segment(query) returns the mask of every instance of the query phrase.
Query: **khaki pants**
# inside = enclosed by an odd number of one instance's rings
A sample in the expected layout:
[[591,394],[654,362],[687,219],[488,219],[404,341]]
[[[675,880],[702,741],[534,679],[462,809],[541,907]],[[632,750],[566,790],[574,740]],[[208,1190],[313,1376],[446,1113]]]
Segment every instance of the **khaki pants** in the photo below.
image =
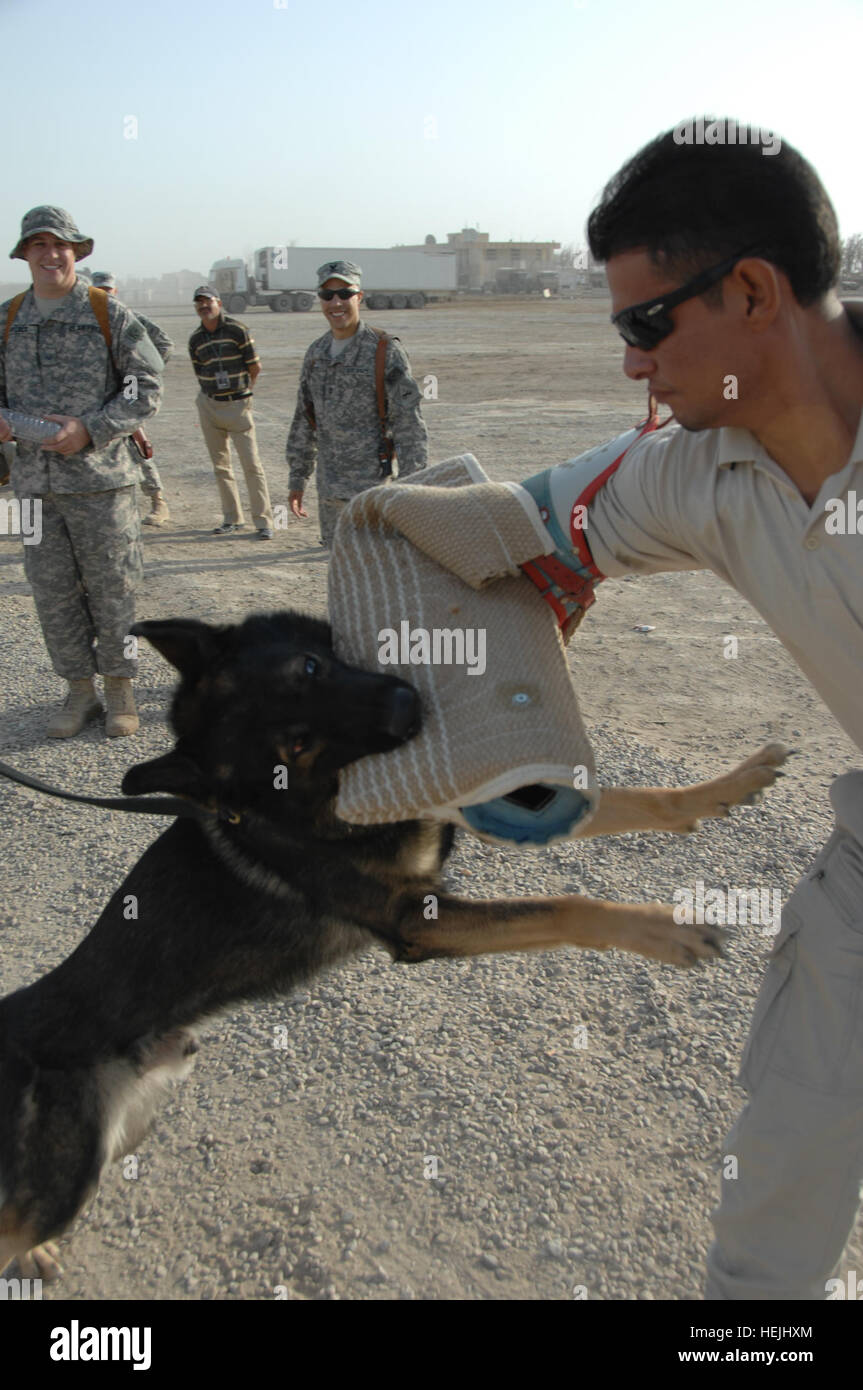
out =
[[202,431],[215,472],[224,521],[236,524],[243,523],[243,512],[231,462],[230,444],[232,440],[244,472],[253,520],[257,529],[274,527],[266,478],[257,448],[250,398],[233,401],[217,401],[200,391],[196,399]]
[[[829,1297],[825,1285],[842,1254],[857,1213],[863,1169],[863,772],[850,772],[835,780],[829,792],[836,816],[836,829],[782,912],[782,926],[759,993],[740,1077],[751,1097],[725,1143],[721,1203],[712,1216],[716,1237],[708,1255],[707,1299],[816,1301]],[[736,1158],[736,1177],[727,1159]]]

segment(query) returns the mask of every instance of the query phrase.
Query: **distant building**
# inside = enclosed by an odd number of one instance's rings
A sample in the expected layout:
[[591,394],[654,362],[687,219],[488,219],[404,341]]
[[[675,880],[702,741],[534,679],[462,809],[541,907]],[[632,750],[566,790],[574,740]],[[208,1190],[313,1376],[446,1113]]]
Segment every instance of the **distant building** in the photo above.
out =
[[467,290],[495,290],[506,293],[526,289],[542,288],[542,280],[548,281],[556,270],[555,254],[560,248],[559,242],[490,241],[489,235],[472,228],[465,228],[458,232],[447,234],[447,250],[455,250],[458,260],[458,287]]
[[182,305],[191,308],[192,296],[196,288],[207,281],[207,275],[202,271],[181,270],[177,272],[166,273],[158,277],[140,278],[126,277],[118,279],[118,295],[121,300],[133,307],[144,307],[148,305],[165,306]]
[[482,233],[474,228],[464,228],[459,232],[447,234],[447,244],[438,244],[432,235],[427,236],[423,245],[412,245],[401,249],[424,250],[430,253],[457,253],[457,285],[461,291],[510,293],[522,291],[534,291],[549,287],[556,291],[559,269],[556,254],[560,249],[559,242],[490,242],[488,233]]

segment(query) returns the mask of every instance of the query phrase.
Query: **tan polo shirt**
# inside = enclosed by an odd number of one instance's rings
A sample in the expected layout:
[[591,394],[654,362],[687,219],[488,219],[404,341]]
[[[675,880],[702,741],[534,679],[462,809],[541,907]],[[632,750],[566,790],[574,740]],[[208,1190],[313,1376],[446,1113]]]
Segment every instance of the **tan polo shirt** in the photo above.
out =
[[[863,750],[863,413],[855,442],[845,467],[825,481],[811,509],[793,483],[746,429],[728,428],[692,433],[673,426],[639,440],[590,504],[585,534],[597,567],[605,576],[678,570],[709,569],[728,582],[752,604],[784,644],[849,736]],[[838,498],[844,507],[826,505]]]

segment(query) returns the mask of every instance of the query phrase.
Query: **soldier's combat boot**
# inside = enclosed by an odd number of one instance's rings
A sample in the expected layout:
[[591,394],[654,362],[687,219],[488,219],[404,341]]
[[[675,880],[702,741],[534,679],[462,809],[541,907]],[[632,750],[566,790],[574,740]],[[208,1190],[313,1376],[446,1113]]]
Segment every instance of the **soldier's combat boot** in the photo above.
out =
[[151,493],[151,512],[143,520],[143,524],[155,526],[160,526],[170,519],[170,513],[162,491]]
[[69,693],[62,708],[54,713],[49,720],[46,729],[47,736],[53,738],[70,738],[81,732],[87,723],[96,718],[102,713],[102,707],[96,695],[92,678],[69,680]]
[[106,724],[106,736],[110,738],[134,734],[140,726],[130,679],[105,676],[104,681],[107,711]]

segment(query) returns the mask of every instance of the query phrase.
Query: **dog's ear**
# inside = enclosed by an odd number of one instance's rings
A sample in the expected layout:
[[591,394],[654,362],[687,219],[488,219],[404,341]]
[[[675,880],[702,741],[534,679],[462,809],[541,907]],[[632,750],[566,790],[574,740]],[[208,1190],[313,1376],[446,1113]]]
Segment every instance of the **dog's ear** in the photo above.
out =
[[201,621],[192,619],[147,620],[134,624],[130,629],[131,635],[144,637],[184,676],[192,680],[197,679],[214,660],[219,650],[221,636],[223,631]]
[[201,770],[190,757],[175,750],[165,755],[134,766],[127,771],[121,785],[125,795],[135,795],[157,791],[186,796],[196,800],[204,800],[210,794]]

